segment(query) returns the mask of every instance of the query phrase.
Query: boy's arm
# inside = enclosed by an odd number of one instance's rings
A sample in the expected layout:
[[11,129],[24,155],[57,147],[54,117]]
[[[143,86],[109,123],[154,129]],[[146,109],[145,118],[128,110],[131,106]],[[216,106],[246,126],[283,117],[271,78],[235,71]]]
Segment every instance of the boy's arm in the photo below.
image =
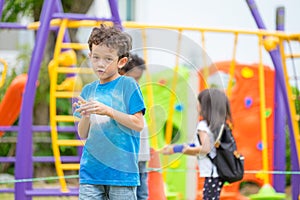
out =
[[83,112],[82,111],[78,112],[78,111],[82,105],[86,103],[86,99],[85,101],[81,96],[77,96],[79,97],[75,97],[79,100],[76,102],[74,102],[73,107],[75,107],[76,108],[75,113],[78,113],[76,114],[81,115],[80,120],[78,124],[78,134],[82,139],[86,139],[88,136],[90,124],[90,115]]
[[89,136],[88,135],[90,124],[90,118],[86,116],[82,116],[78,124],[78,133],[80,137],[80,138],[85,139]]
[[113,109],[114,108],[109,108],[108,111],[107,116],[111,117],[112,118],[121,124],[127,127],[136,131],[140,132],[143,130],[144,126],[144,121],[142,112],[138,112],[132,115],[121,112]]
[[[134,114],[127,114],[116,110],[97,101],[88,101],[75,111],[80,112],[82,116],[83,115],[89,116],[91,114],[106,115],[117,121],[119,123],[129,128],[139,132],[143,129],[144,125],[144,121],[142,112],[138,112]],[[89,126],[89,119],[88,121],[87,119],[82,121],[82,127],[79,129],[83,132],[80,133],[84,136],[87,135],[88,130]]]

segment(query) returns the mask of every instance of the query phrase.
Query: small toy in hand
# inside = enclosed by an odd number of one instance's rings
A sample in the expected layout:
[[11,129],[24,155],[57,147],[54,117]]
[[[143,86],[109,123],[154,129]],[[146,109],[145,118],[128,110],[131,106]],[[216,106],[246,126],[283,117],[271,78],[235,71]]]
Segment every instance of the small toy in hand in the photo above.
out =
[[[174,145],[173,148],[174,153],[181,153],[183,151],[184,145],[182,144],[178,144],[180,145]],[[191,147],[195,147],[195,144],[193,143],[187,144]]]
[[79,109],[81,105],[79,104],[75,104],[75,109]]
[[86,103],[86,102],[82,97],[78,96],[79,97],[75,97],[79,100],[73,104],[73,108],[74,106],[76,110],[80,108],[81,106],[82,105]]

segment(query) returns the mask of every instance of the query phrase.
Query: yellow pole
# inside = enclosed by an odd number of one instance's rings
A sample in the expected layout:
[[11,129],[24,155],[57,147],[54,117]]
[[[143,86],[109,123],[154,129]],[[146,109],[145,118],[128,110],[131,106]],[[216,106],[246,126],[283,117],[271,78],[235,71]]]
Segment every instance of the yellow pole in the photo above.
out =
[[236,57],[237,46],[238,38],[238,34],[236,31],[234,41],[233,53],[230,65],[229,75],[229,79],[227,89],[227,96],[230,97],[231,95],[232,88],[233,84],[234,73],[235,69]]
[[152,86],[152,82],[150,73],[148,65],[147,44],[146,33],[145,29],[142,29],[142,33],[143,49],[143,54],[145,62],[146,68],[145,72],[146,76],[146,89],[148,96],[148,102],[149,116],[149,120],[150,120],[148,124],[150,135],[151,146],[156,150],[158,149],[158,142],[156,130],[156,125],[154,105],[153,90]]
[[208,79],[209,75],[209,68],[207,62],[206,50],[205,37],[204,31],[201,31],[201,41],[203,49],[202,57],[204,66],[203,74],[204,78],[203,76],[203,84],[205,85],[200,87],[204,89],[208,87],[208,84],[204,84],[207,79]]
[[63,19],[58,33],[55,47],[54,52],[53,60],[54,64],[50,72],[51,81],[50,82],[50,117],[51,135],[53,152],[55,160],[56,171],[59,178],[60,186],[61,184],[61,191],[64,192],[68,192],[68,190],[64,176],[64,172],[63,172],[61,163],[60,152],[57,142],[58,138],[57,131],[56,125],[57,126],[55,118],[56,118],[56,99],[55,94],[57,86],[57,73],[58,61],[59,55],[61,51],[61,46],[65,32],[67,25],[68,20],[67,19]]
[[176,61],[174,69],[174,74],[171,89],[172,92],[170,96],[169,110],[168,115],[166,126],[166,134],[165,138],[166,144],[170,144],[171,142],[172,136],[173,118],[174,113],[175,97],[176,91],[175,93],[178,76],[179,62],[179,55],[181,46],[182,32],[180,29],[178,37],[178,41],[176,53],[177,53],[176,57]]
[[[174,113],[175,97],[176,91],[175,93],[178,76],[179,62],[179,55],[181,46],[182,34],[182,30],[179,30],[178,40],[176,54],[176,58],[174,70],[174,74],[172,83],[171,88],[171,92],[170,99],[168,116],[166,126],[166,130],[165,141],[167,145],[171,143],[173,128],[173,117]],[[163,171],[163,177],[165,181],[167,176],[167,171]],[[168,157],[164,157],[164,164],[167,164],[168,162]]]
[[7,62],[3,59],[0,58],[0,63],[4,64],[3,65],[3,69],[0,83],[0,88],[3,86],[6,78],[7,68]]
[[[262,43],[263,39],[262,36],[258,36],[259,42],[259,66],[258,70],[259,74],[259,86],[260,106],[260,115],[261,127],[262,147],[262,156],[263,172],[267,172],[269,168],[268,163],[268,151],[267,134],[266,115],[265,116],[266,111],[265,104],[266,106],[265,97],[265,90],[264,67],[262,61]],[[270,183],[268,174],[263,174],[264,184],[268,184]]]

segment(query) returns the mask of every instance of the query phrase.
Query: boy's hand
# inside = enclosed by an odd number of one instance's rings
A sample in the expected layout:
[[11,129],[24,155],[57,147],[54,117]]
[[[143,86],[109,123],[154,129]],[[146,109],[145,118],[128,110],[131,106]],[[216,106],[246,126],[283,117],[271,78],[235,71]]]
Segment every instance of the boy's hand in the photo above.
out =
[[109,111],[109,107],[97,101],[91,100],[90,101],[86,101],[79,106],[75,111],[80,113],[83,116],[90,116],[91,114],[106,115],[107,115]]
[[76,103],[75,101],[72,105],[74,109],[75,107],[75,112],[79,112],[81,116],[88,117],[89,117],[89,114],[85,114],[87,113],[83,112],[83,109],[81,109],[82,105],[86,104],[87,101],[80,96],[77,96],[76,99],[78,99]]
[[86,99],[85,101],[81,96],[79,96],[74,98],[78,99],[78,101],[73,103],[72,106],[72,107],[76,109],[80,108],[80,106],[86,103]]

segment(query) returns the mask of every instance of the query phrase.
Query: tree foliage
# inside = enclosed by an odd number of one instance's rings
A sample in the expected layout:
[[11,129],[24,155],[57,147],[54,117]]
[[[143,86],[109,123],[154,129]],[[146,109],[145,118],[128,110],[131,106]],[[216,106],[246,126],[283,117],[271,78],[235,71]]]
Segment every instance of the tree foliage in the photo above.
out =
[[[5,1],[4,7],[2,11],[2,16],[1,21],[8,22],[15,22],[17,21],[19,17],[26,16],[32,16],[33,13],[32,12],[35,0],[14,0],[16,1],[11,0],[9,1]],[[43,0],[39,0],[41,1]]]
[[[2,12],[1,22],[17,22],[20,17],[27,16],[33,17],[34,21],[38,21],[39,20],[44,0],[6,0]],[[93,0],[63,0],[61,1],[64,12],[82,13],[86,13],[93,1]]]

